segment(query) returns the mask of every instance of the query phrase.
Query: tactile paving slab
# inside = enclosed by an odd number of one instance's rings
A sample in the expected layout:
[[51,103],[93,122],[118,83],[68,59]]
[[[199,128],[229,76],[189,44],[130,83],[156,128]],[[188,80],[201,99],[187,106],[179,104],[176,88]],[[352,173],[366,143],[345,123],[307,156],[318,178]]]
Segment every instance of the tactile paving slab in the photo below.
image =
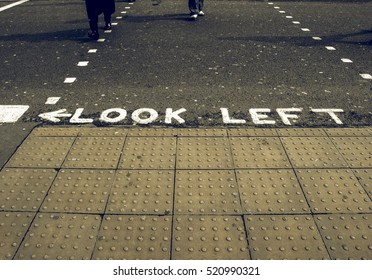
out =
[[326,137],[327,135],[323,129],[319,128],[285,128],[281,129],[277,129],[278,134],[279,136],[292,137],[313,137],[317,136],[318,137]]
[[98,236],[98,240],[93,255],[93,259],[106,259],[135,260],[139,259],[146,260],[170,260],[171,230],[172,218],[169,216],[120,216],[122,215],[115,216],[109,215],[104,217],[104,219]]
[[293,171],[291,170],[237,170],[237,178],[239,186],[244,213],[249,214],[292,213],[310,213],[310,209],[307,203],[302,190]]
[[340,154],[332,143],[329,138],[323,137],[281,137],[285,149],[288,155],[294,168],[327,168],[346,167],[347,165]]
[[60,168],[64,160],[74,141],[75,137],[33,137],[31,136],[21,145],[11,159],[7,166],[8,167],[27,167],[50,168]]
[[78,135],[80,128],[72,127],[65,127],[61,128],[57,127],[38,127],[33,130],[31,135],[34,136],[47,137],[45,136],[64,137],[74,137]]
[[120,169],[174,169],[175,164],[176,152],[176,138],[170,137],[128,137],[124,147],[123,154],[119,166]]
[[86,260],[90,259],[93,251],[101,221],[101,217],[97,215],[65,214],[38,214],[31,226],[16,255],[15,259],[19,259],[34,260],[38,259],[67,260]]
[[347,137],[348,136],[372,136],[372,129],[369,127],[365,127],[361,128],[326,128],[325,130],[330,137],[343,136]]
[[72,147],[63,164],[63,168],[99,168],[116,169],[121,153],[124,143],[125,138],[119,137],[78,137]]
[[266,137],[231,137],[231,144],[233,156],[235,167],[239,169],[246,168],[291,168],[290,163],[280,142],[280,138]]
[[351,170],[328,170],[321,169],[317,170],[297,170],[298,177],[311,208],[314,213],[357,213],[368,212],[372,210],[372,204],[370,199],[354,175]]
[[173,137],[177,136],[177,129],[173,128],[133,128],[128,131],[128,136],[147,137]]
[[178,141],[177,154],[177,169],[232,169],[233,167],[229,142],[228,138],[222,137],[206,137],[202,138],[196,137],[180,137]]
[[344,214],[340,215],[334,214],[332,215],[318,215],[315,217],[315,221],[318,225],[320,232],[327,247],[330,255],[332,259],[359,259],[372,260],[372,238],[371,234],[372,228],[372,214]]
[[65,212],[88,213],[104,213],[105,208],[111,188],[114,182],[115,172],[107,170],[73,170],[63,169],[58,174],[41,208],[41,211],[50,212]]
[[350,167],[357,168],[364,167],[372,167],[372,137],[331,137],[332,140],[341,154],[342,154],[344,158]]
[[239,195],[239,191],[237,186],[234,172],[226,170],[183,170],[176,173],[175,200],[175,214],[241,214],[242,212]]
[[128,134],[128,129],[117,127],[104,127],[99,128],[95,127],[91,128],[87,127],[84,127],[80,129],[78,136],[85,137],[124,137]]
[[227,130],[225,129],[220,129],[202,128],[193,128],[189,129],[178,129],[178,136],[182,137],[186,136],[203,137],[222,137],[227,136]]
[[274,129],[267,128],[263,129],[257,128],[230,128],[228,131],[229,136],[246,137],[273,137],[278,136],[277,131]]
[[122,170],[117,172],[115,181],[108,203],[106,212],[112,214],[112,213],[121,214],[168,214],[172,213],[173,203],[174,177],[174,171],[158,170],[125,170],[127,171]]
[[36,213],[30,213],[24,212],[20,213],[14,212],[0,212],[0,259],[7,260],[12,259],[24,236]]
[[357,178],[366,192],[367,192],[370,198],[372,199],[372,169],[360,169],[358,170],[353,170],[354,173]]
[[10,169],[5,169],[0,172],[0,209],[3,210],[37,211],[44,199],[57,173],[54,169],[14,169]]
[[251,249],[252,259],[260,259],[264,260],[273,259],[279,260],[288,259],[298,259],[302,260],[309,259],[329,259],[328,253],[312,217],[309,215],[300,215],[296,216],[290,215],[275,215],[265,216],[245,216],[246,224],[248,231],[249,241],[249,245]]
[[243,221],[241,216],[174,216],[172,247],[172,259],[181,260],[222,259],[231,260],[244,259],[246,260],[250,258]]

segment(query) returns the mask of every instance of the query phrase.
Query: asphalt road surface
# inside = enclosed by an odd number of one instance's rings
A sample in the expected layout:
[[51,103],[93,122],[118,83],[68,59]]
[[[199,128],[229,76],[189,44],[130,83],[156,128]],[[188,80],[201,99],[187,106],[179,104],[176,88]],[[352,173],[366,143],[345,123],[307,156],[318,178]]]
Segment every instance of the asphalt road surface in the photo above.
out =
[[[205,16],[195,21],[189,20],[187,1],[171,0],[138,0],[132,4],[117,0],[111,33],[100,32],[102,43],[87,38],[88,25],[84,2],[80,0],[30,0],[23,3],[16,1],[0,1],[0,64],[0,168],[36,125],[130,125],[195,127],[200,126],[290,127],[346,127],[371,125],[372,55],[372,1],[251,1],[205,0]],[[103,27],[103,16],[99,25]],[[13,2],[19,5],[9,7]]]

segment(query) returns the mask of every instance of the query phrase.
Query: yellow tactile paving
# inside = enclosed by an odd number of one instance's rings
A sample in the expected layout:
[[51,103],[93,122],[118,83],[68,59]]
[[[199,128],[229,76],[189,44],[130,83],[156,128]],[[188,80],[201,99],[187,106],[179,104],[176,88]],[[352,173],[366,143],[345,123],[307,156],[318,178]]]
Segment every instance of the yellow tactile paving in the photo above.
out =
[[221,128],[113,127],[96,127],[88,126],[39,127],[33,130],[0,173],[0,259],[251,259],[372,259],[370,238],[372,227],[370,223],[372,212],[371,191],[371,128],[249,128],[225,127]]

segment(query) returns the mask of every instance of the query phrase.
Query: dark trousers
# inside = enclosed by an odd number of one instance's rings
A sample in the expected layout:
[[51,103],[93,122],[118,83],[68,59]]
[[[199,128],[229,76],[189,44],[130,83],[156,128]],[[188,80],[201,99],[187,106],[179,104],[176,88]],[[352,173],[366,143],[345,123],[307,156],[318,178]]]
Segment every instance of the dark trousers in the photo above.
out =
[[115,0],[85,0],[87,13],[91,30],[98,30],[98,16],[102,13],[104,14],[104,18],[105,22],[110,22],[111,20],[111,16],[115,11]]
[[203,10],[204,0],[189,0],[188,4],[190,12],[193,14],[197,14],[198,12]]

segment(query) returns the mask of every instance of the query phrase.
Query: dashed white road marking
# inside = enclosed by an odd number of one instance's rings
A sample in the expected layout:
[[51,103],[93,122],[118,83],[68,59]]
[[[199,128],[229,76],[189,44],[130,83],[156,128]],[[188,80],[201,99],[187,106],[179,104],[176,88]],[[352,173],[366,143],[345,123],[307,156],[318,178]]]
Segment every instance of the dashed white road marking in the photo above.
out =
[[47,98],[47,99],[45,103],[47,105],[55,105],[60,99],[60,97],[51,97]]
[[88,66],[89,61],[82,61],[78,62],[77,66],[83,67]]
[[113,31],[111,30],[105,30],[104,33],[111,33]]
[[76,79],[75,77],[67,77],[69,78],[65,78],[64,83],[73,83],[77,80]]
[[122,11],[121,14],[126,14],[128,12],[126,11]]
[[96,53],[97,51],[97,49],[92,49],[88,50],[88,53]]
[[129,7],[123,7],[127,10],[129,10],[131,8]]
[[365,79],[372,80],[372,75],[368,74],[364,73],[366,74],[360,74],[361,77]]
[[322,38],[320,37],[312,37],[312,39],[317,40],[322,40]]
[[283,14],[287,12],[284,11],[279,11],[279,13]]
[[120,20],[124,17],[121,16],[117,16],[119,17],[116,17],[116,19]]
[[17,121],[29,108],[29,106],[27,105],[0,105],[0,123],[13,123]]
[[287,19],[293,19],[293,16],[286,16]]
[[8,9],[13,7],[24,3],[30,1],[28,0],[22,0],[17,2],[16,2],[5,6],[0,8],[0,12],[1,12]]
[[301,28],[301,30],[305,32],[309,32],[311,30],[307,28]]
[[292,21],[293,24],[300,24],[300,22],[298,21]]
[[353,61],[347,58],[341,58],[341,61],[345,63],[353,63]]
[[103,39],[98,39],[97,42],[101,43],[105,42],[105,39],[101,38]]
[[325,46],[326,49],[332,51],[336,50],[337,49],[331,46]]
[[113,22],[112,25],[113,26],[115,26],[119,24],[117,22]]

